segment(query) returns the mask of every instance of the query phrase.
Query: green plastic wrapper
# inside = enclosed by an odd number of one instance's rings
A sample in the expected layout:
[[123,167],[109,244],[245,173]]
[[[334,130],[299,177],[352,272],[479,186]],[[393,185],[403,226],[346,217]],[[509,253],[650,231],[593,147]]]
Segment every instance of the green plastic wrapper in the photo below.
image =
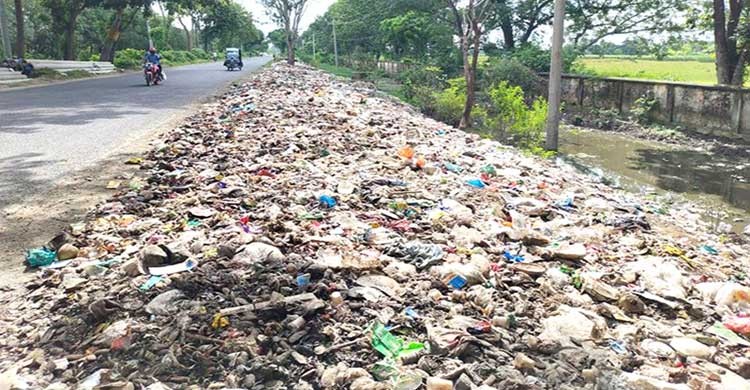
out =
[[47,266],[52,264],[56,259],[56,253],[46,248],[36,248],[27,251],[26,256],[26,261],[29,266],[34,268],[39,267]]
[[394,335],[387,330],[383,324],[376,322],[373,327],[371,343],[374,349],[381,353],[385,358],[396,359],[411,354],[424,349],[424,344],[417,342],[405,342],[400,338]]

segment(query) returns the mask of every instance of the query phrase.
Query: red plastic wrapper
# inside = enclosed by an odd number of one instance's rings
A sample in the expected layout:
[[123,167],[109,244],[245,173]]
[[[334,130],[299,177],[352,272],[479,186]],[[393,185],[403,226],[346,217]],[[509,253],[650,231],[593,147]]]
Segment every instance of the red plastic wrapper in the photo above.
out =
[[724,326],[729,329],[737,333],[745,335],[750,335],[750,317],[733,317],[724,321]]

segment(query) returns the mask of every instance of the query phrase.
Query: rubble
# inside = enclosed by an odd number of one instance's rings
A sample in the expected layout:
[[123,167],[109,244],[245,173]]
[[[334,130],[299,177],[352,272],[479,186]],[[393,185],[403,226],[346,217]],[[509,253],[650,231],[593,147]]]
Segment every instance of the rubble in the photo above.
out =
[[542,160],[424,117],[405,105],[303,66],[274,65],[236,88],[161,138],[153,150],[138,161],[142,174],[45,247],[29,250],[27,263],[41,270],[21,294],[4,293],[0,321],[0,385],[31,388],[152,389],[512,389],[636,389],[747,388],[746,313],[750,298],[746,272],[749,250],[745,236],[717,236],[691,222],[683,227],[684,211],[671,213],[653,198],[646,199],[611,188],[551,160]]

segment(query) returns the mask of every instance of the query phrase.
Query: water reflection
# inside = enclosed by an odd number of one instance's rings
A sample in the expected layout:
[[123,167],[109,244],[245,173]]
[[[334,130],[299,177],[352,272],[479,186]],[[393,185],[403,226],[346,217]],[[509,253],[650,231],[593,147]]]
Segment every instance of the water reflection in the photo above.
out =
[[641,187],[645,185],[659,189],[682,194],[688,199],[704,203],[709,209],[724,208],[731,213],[741,215],[744,220],[750,217],[750,162],[742,159],[732,159],[716,157],[707,151],[698,151],[668,146],[655,142],[643,141],[608,133],[593,131],[574,130],[561,133],[561,152],[581,164],[601,168],[621,177],[624,187]]

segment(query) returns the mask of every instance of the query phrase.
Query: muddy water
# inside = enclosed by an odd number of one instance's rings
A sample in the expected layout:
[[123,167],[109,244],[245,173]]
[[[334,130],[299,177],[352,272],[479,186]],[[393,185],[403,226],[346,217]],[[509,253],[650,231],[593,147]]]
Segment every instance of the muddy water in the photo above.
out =
[[652,141],[645,141],[615,134],[592,130],[576,130],[565,130],[561,135],[561,152],[565,160],[585,171],[602,176],[626,189],[643,192],[653,190],[659,193],[672,193],[703,206],[710,212],[706,217],[730,224],[735,232],[740,232],[750,221],[750,161],[717,157],[706,151],[671,146]]

